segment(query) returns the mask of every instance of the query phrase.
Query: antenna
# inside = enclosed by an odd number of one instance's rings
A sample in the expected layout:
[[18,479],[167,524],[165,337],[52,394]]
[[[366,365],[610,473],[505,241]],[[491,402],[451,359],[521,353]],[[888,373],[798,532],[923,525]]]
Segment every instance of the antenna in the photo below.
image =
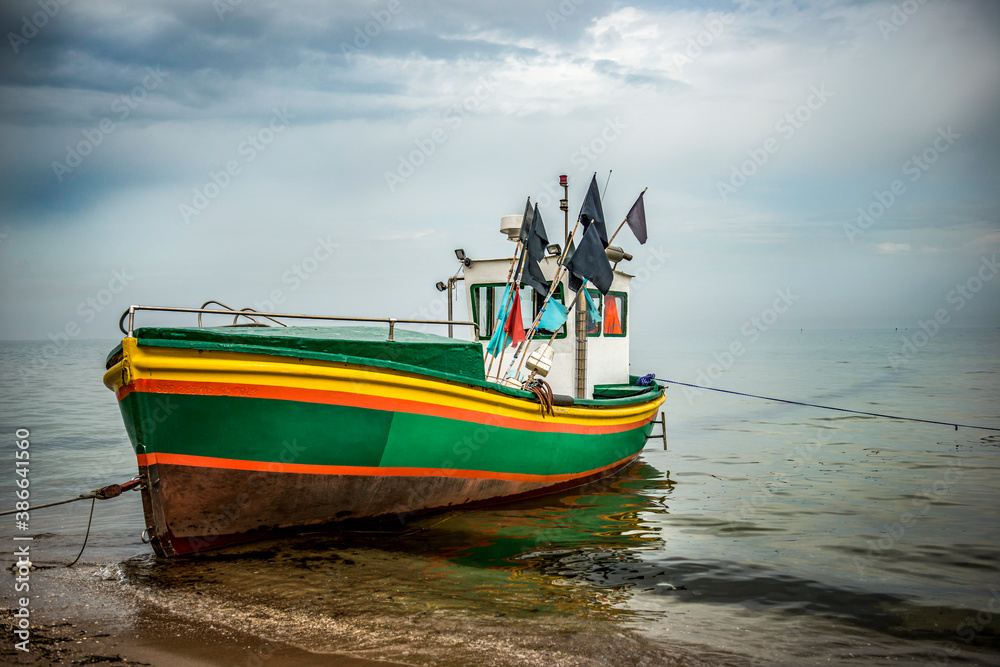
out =
[[606,184],[604,189],[604,193],[601,194],[602,203],[605,198],[608,186],[613,170],[609,170],[609,175],[606,181]]

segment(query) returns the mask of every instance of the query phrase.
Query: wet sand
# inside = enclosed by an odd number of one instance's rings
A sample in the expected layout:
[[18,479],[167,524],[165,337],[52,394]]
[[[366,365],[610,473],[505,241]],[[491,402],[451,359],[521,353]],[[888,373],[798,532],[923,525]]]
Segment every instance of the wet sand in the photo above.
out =
[[[36,570],[31,574],[32,612],[30,652],[26,653],[13,648],[12,577],[5,573],[2,589],[6,603],[3,612],[4,640],[0,649],[0,662],[20,665],[83,664],[226,666],[342,665],[346,667],[371,667],[395,665],[556,665],[746,665],[754,663],[738,656],[690,647],[669,647],[653,644],[621,627],[584,619],[520,619],[497,615],[492,623],[477,619],[462,620],[461,615],[419,615],[406,621],[387,616],[383,622],[331,619],[318,614],[286,618],[295,625],[281,635],[293,641],[263,638],[254,632],[254,618],[266,613],[268,608],[240,601],[233,605],[219,605],[217,614],[190,616],[182,609],[171,609],[152,604],[107,577],[107,569],[94,565]],[[357,651],[341,652],[330,649],[337,645],[359,646]]]
[[[85,565],[70,574],[55,568],[34,570],[31,581],[32,607],[30,650],[26,653],[13,647],[13,609],[5,606],[2,611],[4,640],[0,648],[0,663],[23,665],[77,665],[88,664],[206,666],[235,665],[283,667],[287,665],[342,665],[346,667],[387,667],[395,663],[337,654],[314,654],[280,642],[268,641],[228,625],[200,623],[179,613],[153,606],[122,590],[113,582],[101,580],[97,566]],[[2,588],[7,605],[14,598],[8,575]]]

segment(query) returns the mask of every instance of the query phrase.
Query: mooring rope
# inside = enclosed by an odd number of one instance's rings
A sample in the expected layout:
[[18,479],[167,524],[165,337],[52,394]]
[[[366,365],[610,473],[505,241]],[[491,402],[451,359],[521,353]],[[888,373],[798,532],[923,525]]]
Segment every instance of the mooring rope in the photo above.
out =
[[[90,492],[70,499],[39,505],[35,505],[31,506],[30,510],[36,510],[60,505],[87,499],[99,499],[104,500],[120,496],[122,492],[131,490],[138,487],[141,482],[137,477],[123,484],[113,484],[96,489]],[[15,510],[0,512],[0,516],[4,516],[13,514],[24,511],[15,509]]]
[[637,382],[641,386],[648,386],[654,382],[677,385],[736,395],[782,403],[811,407],[868,416],[941,425],[953,426],[957,431],[959,427],[965,428],[989,431],[1000,431],[1000,428],[957,423],[862,411],[779,398],[765,396],[675,381],[656,378],[654,374],[649,374],[640,378]]
[[87,544],[91,527],[94,509],[96,502],[96,496],[92,500],[92,505],[90,509],[90,513],[84,541],[82,546],[75,559],[65,567],[71,567],[77,563],[82,555]]
[[[36,510],[88,499],[92,500],[85,537],[80,550],[75,559],[64,567],[71,567],[77,563],[82,555],[88,542],[90,533],[96,500],[104,500],[120,496],[123,492],[139,488],[141,480],[137,477],[123,484],[113,484],[99,488],[71,499],[33,506],[28,511]],[[30,567],[38,569],[47,569],[64,566],[61,564],[45,564],[29,563]],[[24,512],[16,509],[11,511],[0,512],[0,516]],[[7,569],[16,568],[16,563]]]

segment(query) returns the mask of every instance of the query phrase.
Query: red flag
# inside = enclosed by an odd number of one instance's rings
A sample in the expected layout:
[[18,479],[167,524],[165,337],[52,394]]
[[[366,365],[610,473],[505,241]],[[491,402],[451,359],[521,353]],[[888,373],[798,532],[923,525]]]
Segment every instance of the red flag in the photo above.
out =
[[504,328],[514,344],[519,344],[525,339],[525,334],[521,314],[520,289],[514,289],[510,313]]

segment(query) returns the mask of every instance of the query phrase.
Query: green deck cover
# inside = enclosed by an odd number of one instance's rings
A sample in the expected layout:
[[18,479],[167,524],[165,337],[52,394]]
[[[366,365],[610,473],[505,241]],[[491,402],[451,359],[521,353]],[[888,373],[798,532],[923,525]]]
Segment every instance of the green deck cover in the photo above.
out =
[[645,386],[639,386],[633,383],[626,385],[619,384],[611,385],[595,385],[592,396],[596,399],[622,398],[635,396],[651,392],[650,388]]
[[208,349],[230,352],[249,352],[299,357],[322,358],[318,355],[334,355],[350,357],[361,362],[365,359],[404,365],[484,381],[483,349],[480,343],[394,328],[394,342],[388,342],[388,327],[356,326],[296,327],[270,327],[138,328],[134,334],[140,346],[149,346]]

